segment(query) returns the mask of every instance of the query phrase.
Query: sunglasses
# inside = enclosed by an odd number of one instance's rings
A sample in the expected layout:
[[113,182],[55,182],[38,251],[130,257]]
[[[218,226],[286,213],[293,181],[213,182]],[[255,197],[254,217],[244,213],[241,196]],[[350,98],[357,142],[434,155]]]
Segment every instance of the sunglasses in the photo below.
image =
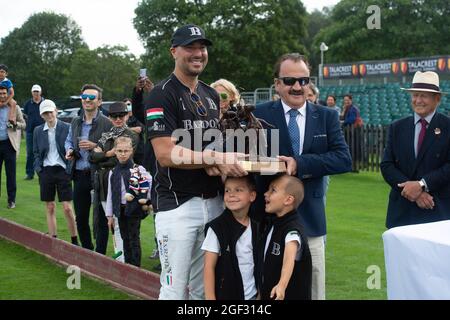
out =
[[87,100],[87,99],[91,100],[95,100],[97,96],[92,94],[83,94],[79,97],[83,100]]
[[109,117],[113,119],[116,119],[125,117],[128,114],[126,113],[120,113],[116,114],[110,114]]
[[281,77],[277,79],[281,80],[284,84],[284,85],[291,86],[296,85],[294,84],[298,81],[300,85],[301,86],[305,86],[309,84],[310,80],[310,78],[308,77],[301,77],[297,78],[293,77]]
[[227,93],[220,93],[220,100],[224,101],[227,100],[228,100],[229,96]]
[[207,110],[205,106],[203,104],[199,96],[194,92],[190,95],[191,102],[192,101],[196,106],[196,110],[197,114],[203,117],[207,116]]

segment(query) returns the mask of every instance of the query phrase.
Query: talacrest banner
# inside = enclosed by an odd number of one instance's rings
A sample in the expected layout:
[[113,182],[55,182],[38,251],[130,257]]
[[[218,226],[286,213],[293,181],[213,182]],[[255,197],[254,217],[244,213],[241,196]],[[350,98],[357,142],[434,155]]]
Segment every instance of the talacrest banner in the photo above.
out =
[[399,77],[413,74],[418,71],[433,71],[441,74],[446,73],[446,74],[450,73],[450,55],[444,55],[440,56],[436,56],[423,58],[406,58],[390,60],[366,61],[362,61],[353,63],[339,64],[326,64],[323,68],[323,74],[325,79],[340,78],[361,78],[373,76],[378,76]]

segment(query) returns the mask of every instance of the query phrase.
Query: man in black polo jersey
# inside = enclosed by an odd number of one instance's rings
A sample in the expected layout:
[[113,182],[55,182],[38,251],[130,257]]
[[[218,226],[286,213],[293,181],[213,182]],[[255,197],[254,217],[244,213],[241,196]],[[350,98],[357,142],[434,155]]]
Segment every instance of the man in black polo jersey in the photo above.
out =
[[[162,269],[160,299],[204,299],[203,280],[203,254],[201,247],[204,236],[204,225],[223,211],[223,202],[219,192],[221,181],[217,175],[243,176],[248,173],[237,163],[235,154],[228,154],[225,162],[225,153],[203,150],[209,141],[202,139],[204,133],[209,130],[217,130],[219,119],[219,98],[215,90],[197,79],[208,62],[207,46],[213,44],[205,36],[204,32],[200,27],[193,25],[186,25],[176,30],[172,38],[171,54],[175,61],[174,73],[153,88],[145,102],[147,134],[152,146],[151,161],[151,171],[154,181],[152,188],[152,202],[156,217],[155,223]],[[176,137],[184,134],[183,140]]]

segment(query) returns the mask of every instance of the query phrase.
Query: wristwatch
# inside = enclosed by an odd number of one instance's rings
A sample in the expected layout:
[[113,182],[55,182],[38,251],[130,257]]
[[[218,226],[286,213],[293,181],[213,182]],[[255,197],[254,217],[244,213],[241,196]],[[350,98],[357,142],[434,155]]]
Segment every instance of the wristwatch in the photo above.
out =
[[422,189],[422,191],[425,191],[426,187],[426,185],[423,179],[419,180],[418,182]]

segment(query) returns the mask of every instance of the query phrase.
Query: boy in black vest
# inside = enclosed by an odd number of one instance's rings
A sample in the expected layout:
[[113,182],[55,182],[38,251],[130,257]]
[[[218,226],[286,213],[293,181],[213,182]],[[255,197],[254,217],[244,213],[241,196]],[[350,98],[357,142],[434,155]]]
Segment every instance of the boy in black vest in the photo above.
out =
[[304,188],[302,182],[296,177],[284,175],[275,180],[270,184],[269,189],[265,194],[265,211],[275,215],[268,227],[264,237],[264,242],[261,248],[263,261],[260,281],[261,285],[260,292],[262,300],[274,299],[279,300],[311,300],[311,292],[312,264],[308,243],[296,210],[303,200],[304,196]]
[[204,277],[205,299],[210,300],[248,300],[255,299],[257,292],[257,287],[255,281],[255,266],[257,225],[248,216],[251,203],[256,199],[255,183],[252,177],[248,175],[240,178],[228,177],[225,182],[224,195],[224,201],[226,208],[222,214],[205,226],[206,237],[201,248],[205,251],[204,270]]
[[116,137],[114,144],[114,151],[119,163],[109,172],[109,180],[105,214],[108,220],[108,228],[114,229],[114,215],[118,218],[120,233],[123,240],[123,244],[125,263],[127,263],[140,267],[141,263],[141,255],[140,232],[141,220],[145,217],[145,213],[138,202],[137,197],[130,202],[126,201],[126,195],[131,175],[130,169],[137,167],[145,179],[151,183],[151,175],[141,166],[135,165],[133,161],[133,148],[132,139],[127,136]]

